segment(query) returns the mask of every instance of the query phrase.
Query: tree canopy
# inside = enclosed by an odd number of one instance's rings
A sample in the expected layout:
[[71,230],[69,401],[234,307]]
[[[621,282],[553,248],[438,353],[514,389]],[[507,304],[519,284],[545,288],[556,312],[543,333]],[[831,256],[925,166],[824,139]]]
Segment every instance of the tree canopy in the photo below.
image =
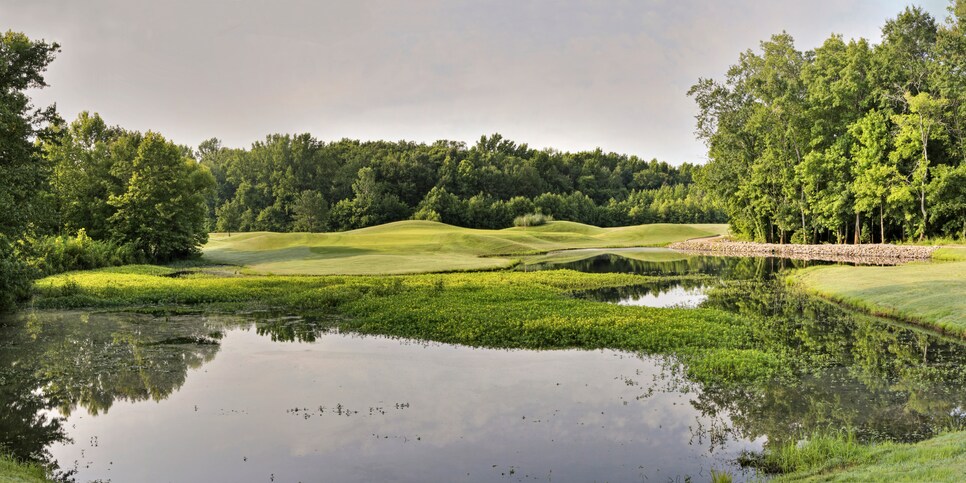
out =
[[58,44],[32,40],[20,33],[8,31],[0,37],[0,147],[0,208],[0,260],[0,310],[7,308],[17,300],[26,296],[29,289],[29,273],[18,255],[25,239],[32,230],[34,221],[39,217],[38,198],[45,176],[44,164],[35,143],[36,139],[44,137],[49,124],[57,118],[53,108],[37,109],[31,103],[25,91],[45,87],[44,72],[59,50]]
[[791,36],[782,32],[761,43],[759,50],[742,52],[723,80],[701,79],[689,91],[699,107],[696,133],[708,146],[709,161],[696,178],[699,186],[724,205],[735,233],[751,239],[775,242],[878,242],[929,237],[966,237],[966,216],[956,186],[966,160],[966,28],[966,0],[953,1],[950,16],[943,25],[919,7],[909,7],[883,25],[881,44],[874,45],[865,39],[847,41],[835,34],[814,50],[797,51]]

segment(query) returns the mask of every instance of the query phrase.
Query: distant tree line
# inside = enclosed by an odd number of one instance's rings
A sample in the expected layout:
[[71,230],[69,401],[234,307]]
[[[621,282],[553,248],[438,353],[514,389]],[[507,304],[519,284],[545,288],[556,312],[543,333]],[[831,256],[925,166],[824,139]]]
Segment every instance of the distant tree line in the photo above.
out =
[[36,109],[25,92],[46,86],[43,74],[59,49],[58,44],[32,40],[20,33],[6,32],[0,39],[0,222],[0,310],[28,296],[32,277],[64,271],[130,263],[171,261],[196,254],[211,230],[329,231],[354,229],[404,219],[434,220],[468,227],[501,228],[555,218],[607,226],[657,222],[724,222],[725,214],[692,181],[701,168],[688,164],[675,167],[663,162],[597,151],[575,153],[531,149],[496,135],[484,136],[473,146],[447,140],[431,143],[340,140],[326,144],[308,135],[271,135],[247,149],[224,148],[215,138],[204,142],[196,150],[173,143],[157,132],[138,132],[107,124],[99,115],[84,112],[67,124],[52,107]]
[[696,176],[697,186],[723,204],[735,233],[754,240],[774,242],[878,242],[939,237],[966,239],[966,0],[951,1],[949,18],[942,25],[920,8],[908,8],[882,26],[882,43],[875,45],[864,39],[847,41],[833,34],[819,48],[803,52],[796,49],[791,36],[783,32],[760,44],[760,51],[744,51],[722,81],[701,78],[689,91],[698,104],[697,135],[707,143],[709,162]]
[[516,217],[535,212],[559,219],[606,226],[659,222],[679,223],[725,222],[724,212],[693,185],[693,176],[700,168],[688,163],[675,167],[663,162],[597,151],[574,153],[532,149],[495,135],[483,137],[473,146],[447,140],[430,143],[343,140],[325,144],[309,135],[275,135],[244,149],[223,148],[217,138],[203,142],[198,151],[200,163],[214,174],[218,191],[208,209],[217,231],[338,231],[409,219],[431,220],[473,228],[507,228]]

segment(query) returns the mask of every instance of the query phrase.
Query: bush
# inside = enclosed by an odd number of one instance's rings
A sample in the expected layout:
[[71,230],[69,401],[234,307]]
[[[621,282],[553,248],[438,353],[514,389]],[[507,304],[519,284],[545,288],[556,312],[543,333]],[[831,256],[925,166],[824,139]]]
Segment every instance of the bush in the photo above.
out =
[[544,225],[549,222],[553,221],[553,217],[549,215],[545,215],[541,213],[532,213],[516,217],[513,221],[513,225],[517,227],[527,227]]
[[16,256],[12,248],[0,237],[0,312],[14,308],[16,304],[26,299],[30,295],[31,281],[31,269]]
[[45,237],[34,240],[31,247],[31,257],[29,261],[30,266],[42,276],[76,270],[87,270],[97,268],[139,263],[144,263],[145,259],[131,244],[119,245],[114,242],[95,240],[86,235],[85,230],[81,229],[76,237]]

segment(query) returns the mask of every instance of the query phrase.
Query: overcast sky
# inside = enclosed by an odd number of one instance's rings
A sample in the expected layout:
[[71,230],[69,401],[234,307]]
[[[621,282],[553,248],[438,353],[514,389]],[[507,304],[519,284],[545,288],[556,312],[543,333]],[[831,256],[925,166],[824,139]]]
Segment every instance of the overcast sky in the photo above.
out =
[[[820,0],[798,1],[729,0],[525,1],[439,1],[181,0],[149,1],[121,0],[0,0],[0,27],[61,43],[62,51],[46,75],[51,87],[35,95],[37,105],[56,102],[61,115],[70,121],[82,110],[98,111],[108,123],[132,129],[158,131],[177,142],[194,146],[212,136],[229,146],[244,147],[270,133],[308,132],[325,141],[343,138],[432,141],[445,138],[473,143],[482,134],[495,132],[535,148],[552,147],[564,150],[602,149],[674,162],[703,162],[705,149],[693,136],[695,106],[685,92],[700,77],[720,77],[742,51],[785,29],[794,36],[801,51],[816,47],[831,33],[879,41],[881,25],[910,3],[890,0]],[[946,18],[946,0],[916,1],[941,21]]]

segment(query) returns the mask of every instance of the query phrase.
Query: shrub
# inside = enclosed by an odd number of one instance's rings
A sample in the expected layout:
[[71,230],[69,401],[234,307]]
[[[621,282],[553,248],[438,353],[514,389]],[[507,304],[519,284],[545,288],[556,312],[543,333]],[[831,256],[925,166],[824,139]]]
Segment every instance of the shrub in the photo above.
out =
[[42,276],[74,270],[83,270],[145,262],[143,257],[131,244],[119,245],[114,242],[95,240],[86,235],[85,230],[81,229],[76,237],[45,237],[34,240],[31,247],[31,256],[28,263]]
[[527,227],[544,225],[549,222],[553,221],[553,217],[549,215],[545,215],[541,213],[531,213],[514,218],[513,225],[517,227]]

